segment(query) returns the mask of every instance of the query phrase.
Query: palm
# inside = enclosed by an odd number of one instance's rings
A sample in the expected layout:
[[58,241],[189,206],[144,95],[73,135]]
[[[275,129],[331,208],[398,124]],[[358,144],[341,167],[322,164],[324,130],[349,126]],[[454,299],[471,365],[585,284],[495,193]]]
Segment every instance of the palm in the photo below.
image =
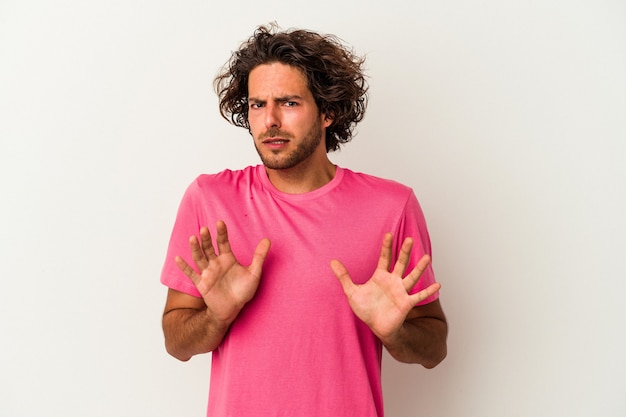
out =
[[363,321],[380,337],[386,337],[395,332],[401,325],[413,306],[410,302],[408,294],[398,277],[384,270],[377,269],[372,277],[364,284],[352,287],[346,294],[350,305],[355,314]]

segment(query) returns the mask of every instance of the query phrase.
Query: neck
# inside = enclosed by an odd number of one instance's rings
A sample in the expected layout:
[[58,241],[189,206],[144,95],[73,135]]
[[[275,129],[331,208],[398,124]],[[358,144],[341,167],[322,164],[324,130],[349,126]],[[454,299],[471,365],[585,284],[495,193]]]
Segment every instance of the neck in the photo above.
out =
[[270,169],[266,167],[266,172],[271,183],[278,190],[285,193],[294,194],[302,194],[320,188],[329,182],[334,178],[336,171],[336,166],[329,161],[326,157],[324,162],[316,164],[316,166],[310,166],[305,162],[295,167],[287,169]]

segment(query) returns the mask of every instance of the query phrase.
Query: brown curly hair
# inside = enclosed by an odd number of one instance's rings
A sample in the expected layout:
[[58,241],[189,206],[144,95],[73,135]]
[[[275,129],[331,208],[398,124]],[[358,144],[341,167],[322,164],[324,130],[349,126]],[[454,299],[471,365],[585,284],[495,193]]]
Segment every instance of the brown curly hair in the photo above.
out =
[[248,115],[248,80],[250,72],[259,65],[277,62],[285,64],[301,70],[307,79],[308,86],[321,113],[328,115],[333,121],[327,129],[325,141],[327,152],[338,150],[340,145],[351,140],[356,124],[362,120],[366,111],[368,86],[362,69],[365,59],[356,55],[336,37],[332,35],[323,35],[310,31],[301,29],[279,30],[274,23],[267,26],[259,26],[251,37],[234,52],[229,60],[215,77],[214,87],[219,99],[220,114],[230,123],[250,130]]

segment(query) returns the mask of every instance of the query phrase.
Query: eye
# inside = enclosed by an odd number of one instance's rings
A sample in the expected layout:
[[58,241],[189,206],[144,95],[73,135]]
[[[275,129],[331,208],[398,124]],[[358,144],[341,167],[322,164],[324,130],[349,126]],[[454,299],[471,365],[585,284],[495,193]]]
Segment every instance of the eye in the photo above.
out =
[[295,107],[297,104],[297,102],[293,101],[287,101],[283,104],[287,107]]
[[249,104],[250,109],[258,109],[262,107],[262,103],[254,102],[253,102]]

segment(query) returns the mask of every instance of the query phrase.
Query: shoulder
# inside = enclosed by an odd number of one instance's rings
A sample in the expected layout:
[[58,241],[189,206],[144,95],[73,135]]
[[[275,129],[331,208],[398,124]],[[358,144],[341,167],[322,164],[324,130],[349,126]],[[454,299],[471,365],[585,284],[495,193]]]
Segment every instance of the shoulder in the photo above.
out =
[[208,191],[214,192],[218,190],[223,190],[227,191],[236,189],[246,185],[250,185],[256,182],[257,166],[250,166],[243,169],[235,170],[226,169],[217,173],[205,174],[200,175],[188,186],[187,193],[194,194],[198,193],[203,194]]
[[216,173],[199,175],[191,185],[191,186],[201,188],[217,186],[224,184],[228,185],[234,183],[238,183],[242,181],[246,181],[248,182],[253,181],[257,170],[257,166],[249,166],[245,168],[237,170],[226,169]]
[[232,170],[228,169],[215,173],[198,175],[187,187],[183,195],[183,202],[194,205],[210,200],[215,201],[216,198],[228,199],[234,198],[241,193],[242,189],[249,189],[258,183],[257,176],[257,167],[252,166],[239,170]]
[[366,192],[373,196],[378,196],[393,197],[405,200],[414,194],[412,188],[397,181],[376,176],[360,172],[356,172],[344,168],[344,182],[346,186],[353,190],[360,190],[360,192]]

